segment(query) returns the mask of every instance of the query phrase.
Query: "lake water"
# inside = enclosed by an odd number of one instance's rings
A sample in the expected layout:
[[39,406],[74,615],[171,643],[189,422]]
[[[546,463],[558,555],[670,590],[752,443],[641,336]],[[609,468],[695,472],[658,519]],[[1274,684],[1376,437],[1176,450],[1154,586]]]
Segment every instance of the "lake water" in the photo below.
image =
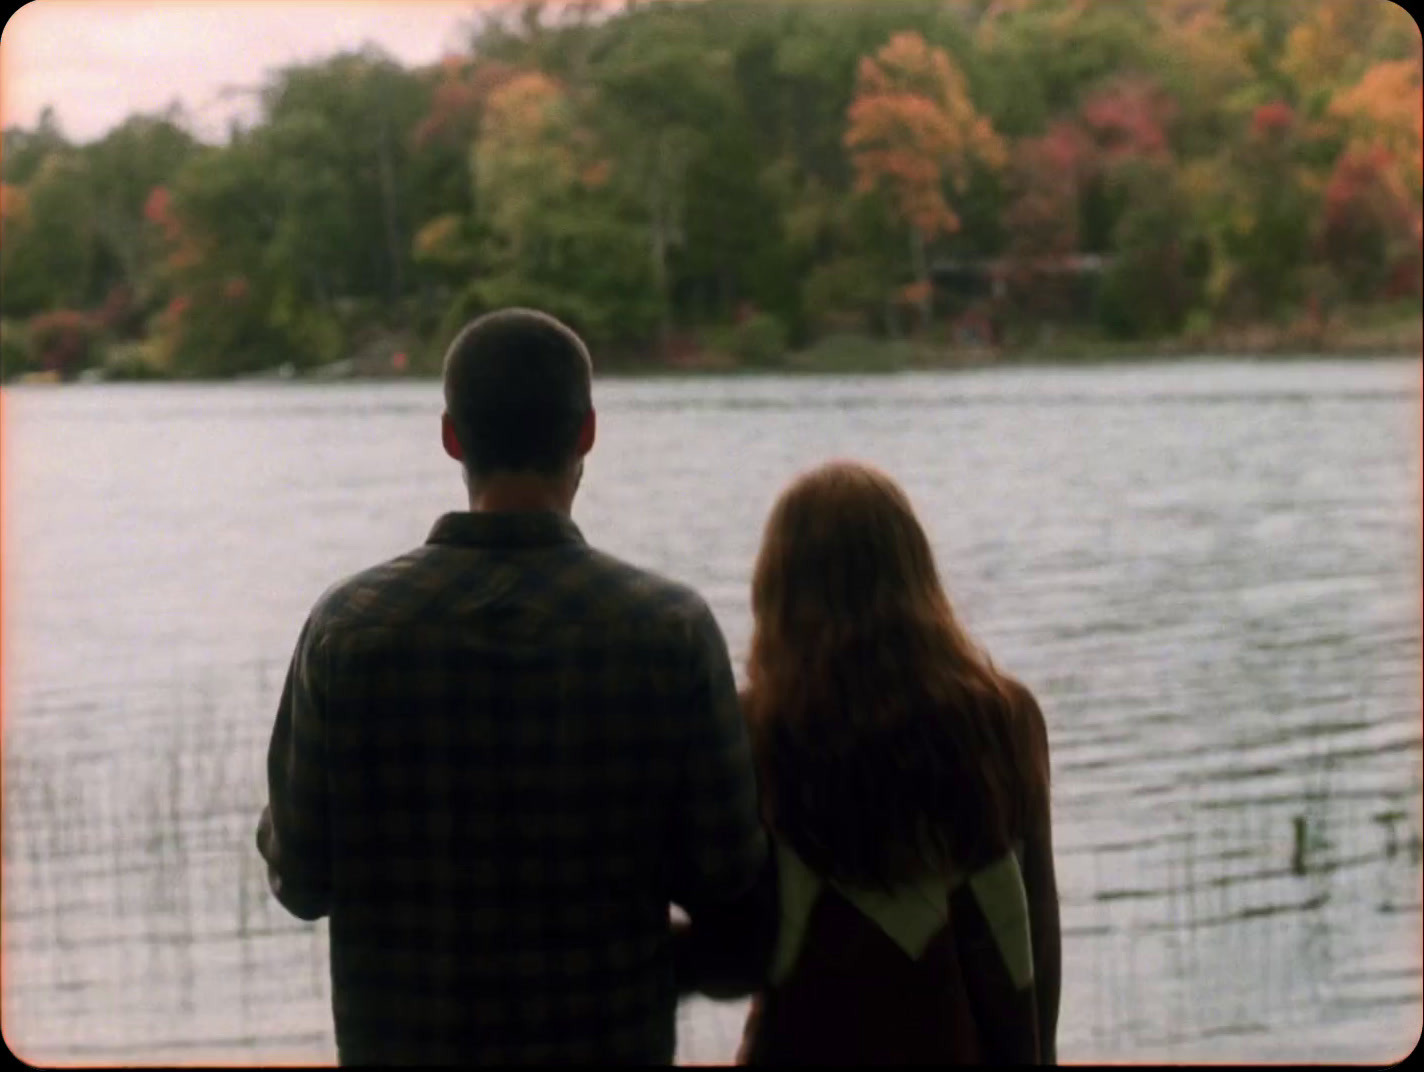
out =
[[[998,661],[1037,691],[1050,727],[1064,940],[1062,1059],[1394,1060],[1412,1049],[1421,1028],[1420,362],[1203,362],[998,370],[883,377],[608,380],[594,386],[601,424],[574,517],[593,544],[691,583],[707,595],[740,665],[749,633],[748,578],[764,518],[777,491],[800,470],[834,455],[882,465],[906,486],[933,541],[951,599]],[[252,845],[265,746],[286,661],[308,608],[331,581],[421,543],[438,514],[462,504],[460,476],[438,447],[438,384],[102,386],[4,392],[4,1040],[29,1061],[332,1060],[325,929],[292,921],[270,900]],[[681,1060],[724,1061],[734,1052],[744,1006],[696,1001],[681,1010]]]

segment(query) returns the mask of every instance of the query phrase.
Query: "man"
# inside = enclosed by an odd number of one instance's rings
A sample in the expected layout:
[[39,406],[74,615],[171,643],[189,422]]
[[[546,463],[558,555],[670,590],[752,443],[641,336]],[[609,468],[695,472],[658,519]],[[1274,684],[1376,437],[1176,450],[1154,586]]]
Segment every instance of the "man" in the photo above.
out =
[[595,431],[589,351],[571,329],[543,313],[514,309],[483,316],[463,329],[445,356],[442,446],[464,468],[470,510],[440,517],[425,546],[333,586],[317,603],[301,632],[282,695],[268,757],[269,800],[257,836],[277,900],[301,920],[329,915],[336,1036],[341,1063],[529,1063],[551,1061],[670,1063],[674,1055],[676,995],[668,905],[680,905],[694,923],[746,919],[745,948],[769,954],[770,859],[758,817],[753,770],[724,640],[706,604],[695,592],[589,548],[569,515]]

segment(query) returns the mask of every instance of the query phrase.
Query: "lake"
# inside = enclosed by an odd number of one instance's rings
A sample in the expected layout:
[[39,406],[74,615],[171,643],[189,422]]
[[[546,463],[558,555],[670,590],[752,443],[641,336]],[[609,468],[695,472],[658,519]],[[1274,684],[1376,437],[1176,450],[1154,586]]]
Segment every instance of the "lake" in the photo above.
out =
[[[1397,1060],[1412,1049],[1421,1029],[1421,695],[1420,364],[1417,360],[1262,362],[1201,360],[1186,363],[1003,369],[881,377],[605,379],[594,386],[601,423],[574,517],[592,544],[697,586],[717,613],[740,671],[750,630],[748,575],[773,497],[798,471],[836,455],[882,465],[906,487],[931,537],[951,600],[997,661],[1036,690],[1049,724],[1065,957],[1059,1050],[1062,1060]],[[4,391],[4,1039],[30,1062],[334,1060],[324,926],[298,924],[273,903],[252,845],[265,748],[286,663],[307,610],[331,581],[421,543],[438,515],[463,504],[459,472],[438,447],[438,383],[37,386]],[[736,1047],[744,1005],[693,1001],[680,1010],[681,1061],[726,1061]]]

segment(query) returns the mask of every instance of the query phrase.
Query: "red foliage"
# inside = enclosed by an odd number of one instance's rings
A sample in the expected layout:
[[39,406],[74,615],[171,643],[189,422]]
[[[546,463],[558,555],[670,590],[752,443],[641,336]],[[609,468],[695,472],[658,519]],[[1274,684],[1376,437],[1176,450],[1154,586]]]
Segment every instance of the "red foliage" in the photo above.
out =
[[1290,129],[1295,122],[1295,112],[1285,101],[1275,101],[1258,107],[1253,114],[1252,123],[1252,135],[1259,137],[1273,135]]
[[1111,159],[1136,156],[1153,157],[1165,155],[1168,151],[1167,127],[1175,113],[1172,101],[1151,81],[1132,76],[1125,76],[1109,82],[1086,100],[1081,109],[1083,124],[1092,134],[1103,152]]
[[1340,157],[1325,189],[1321,250],[1327,259],[1351,277],[1378,279],[1383,297],[1418,291],[1420,270],[1420,236],[1424,226],[1418,204],[1400,180],[1395,155],[1381,145],[1349,150]]
[[156,186],[151,190],[144,207],[144,216],[147,221],[161,228],[166,239],[171,242],[178,242],[182,236],[182,227],[173,210],[171,194],[164,186]]
[[127,285],[120,283],[111,288],[96,315],[97,322],[108,330],[117,330],[134,314],[133,292]]
[[63,378],[70,378],[91,361],[94,345],[100,333],[100,325],[83,311],[63,309],[37,315],[31,319],[28,326],[31,345],[45,370],[59,373]]
[[1077,247],[1078,200],[1081,183],[1092,170],[1096,149],[1086,134],[1073,122],[1059,121],[1040,137],[1024,139],[1016,144],[1012,165],[1012,184],[1017,195],[1008,208],[1005,219],[1011,238],[1011,246],[1016,256],[1059,256],[1073,252]]
[[1380,145],[1349,151],[1341,155],[1326,187],[1325,195],[1327,216],[1343,211],[1353,202],[1357,202],[1366,191],[1383,187],[1387,182],[1387,175],[1394,160],[1393,155]]
[[224,285],[223,292],[225,298],[230,301],[239,301],[246,297],[250,289],[249,284],[246,278],[239,276],[228,279]]
[[1077,175],[1085,164],[1092,150],[1091,145],[1081,129],[1070,122],[1059,121],[1052,126],[1045,135],[1034,141],[1038,144],[1028,152],[1033,153],[1036,149],[1041,167],[1057,172],[1060,176]]
[[415,128],[411,138],[417,148],[436,143],[458,144],[472,139],[486,103],[492,93],[521,73],[517,68],[497,61],[485,61],[471,68],[455,57],[447,57],[442,64],[443,78],[433,91],[430,110]]
[[163,224],[168,218],[171,201],[171,196],[166,188],[162,186],[156,186],[150,192],[146,200],[144,208],[144,216],[150,223]]

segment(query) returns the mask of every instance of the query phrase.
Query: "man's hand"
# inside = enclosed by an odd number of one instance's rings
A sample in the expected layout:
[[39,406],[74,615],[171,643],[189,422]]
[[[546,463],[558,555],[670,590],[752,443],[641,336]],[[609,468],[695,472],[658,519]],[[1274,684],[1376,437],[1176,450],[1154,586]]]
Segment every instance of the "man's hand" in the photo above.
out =
[[670,920],[674,969],[679,996],[697,992],[725,1001],[758,992],[766,985],[778,930],[780,902],[775,854],[770,852],[752,887],[732,901],[698,910],[690,917]]
[[276,865],[278,859],[276,842],[273,828],[270,804],[262,810],[256,832],[256,846],[259,853],[267,864],[269,886],[278,900],[282,902],[282,880]]

